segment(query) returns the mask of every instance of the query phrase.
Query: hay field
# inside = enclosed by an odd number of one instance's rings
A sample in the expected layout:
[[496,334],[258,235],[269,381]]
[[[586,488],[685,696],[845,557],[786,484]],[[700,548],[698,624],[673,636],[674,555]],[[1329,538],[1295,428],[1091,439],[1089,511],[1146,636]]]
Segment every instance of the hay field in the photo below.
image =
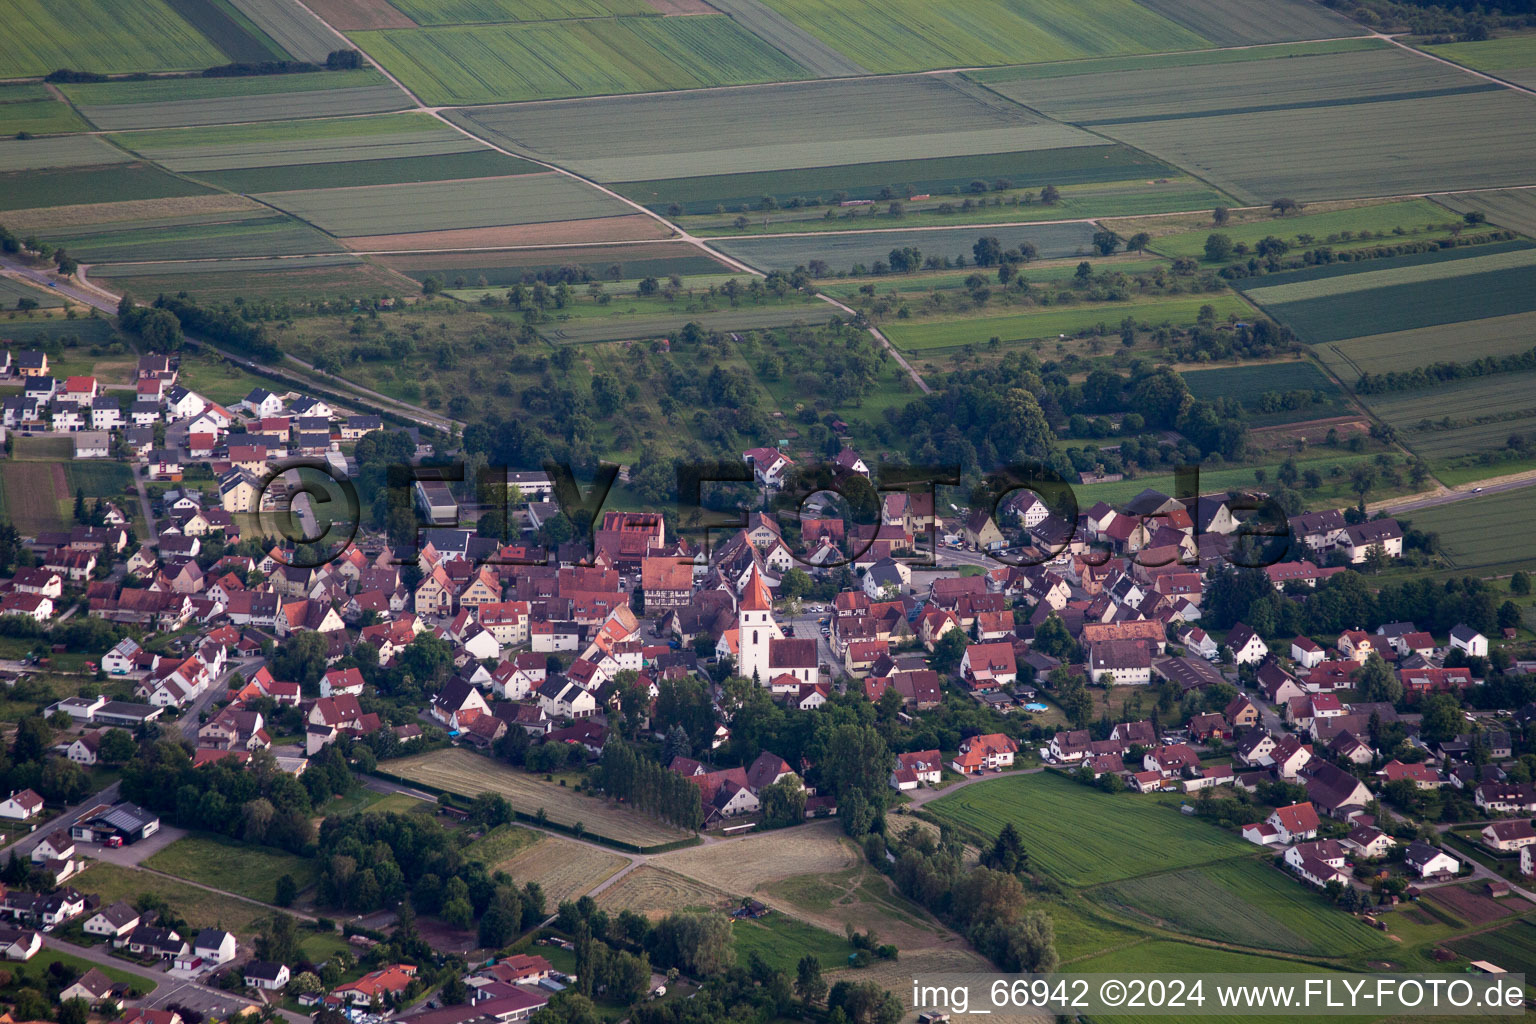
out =
[[502,794],[517,811],[532,815],[543,807],[551,821],[567,827],[581,821],[589,832],[640,845],[654,845],[686,838],[687,833],[606,801],[582,795],[462,749],[452,748],[388,762],[385,769],[402,777],[469,798],[488,791]]
[[809,77],[810,73],[721,14],[682,18],[634,17],[371,31],[357,33],[354,40],[426,103],[445,105],[502,102],[720,86]]
[[4,224],[16,233],[126,222],[153,221],[180,217],[258,211],[262,209],[261,205],[243,196],[213,193],[205,195],[165,199],[147,199],[85,204],[76,204],[6,212]]
[[773,9],[855,62],[875,73],[909,72],[945,68],[1034,63],[1110,54],[1199,49],[1210,45],[1205,38],[1130,0],[952,0],[940,5],[921,0],[765,0]]
[[737,902],[734,895],[662,868],[647,864],[639,866],[596,897],[598,905],[611,913],[628,910],[655,917],[690,908],[709,908],[722,909]]
[[547,908],[553,909],[560,903],[586,894],[622,869],[629,861],[623,857],[595,849],[585,844],[549,836],[544,836],[512,857],[495,864],[492,870],[505,871],[521,884],[530,881],[538,882],[544,890]]
[[801,875],[831,873],[844,870],[860,861],[860,855],[842,835],[835,820],[784,830],[749,834],[740,838],[674,851],[654,857],[650,863],[733,893],[750,893],[760,886],[782,879]]
[[600,181],[636,181],[855,164],[1102,145],[1102,140],[1038,117],[956,76],[923,76],[906,78],[794,83],[680,95],[621,97],[575,103],[550,103],[468,109],[460,114],[467,127],[516,152],[554,162]]

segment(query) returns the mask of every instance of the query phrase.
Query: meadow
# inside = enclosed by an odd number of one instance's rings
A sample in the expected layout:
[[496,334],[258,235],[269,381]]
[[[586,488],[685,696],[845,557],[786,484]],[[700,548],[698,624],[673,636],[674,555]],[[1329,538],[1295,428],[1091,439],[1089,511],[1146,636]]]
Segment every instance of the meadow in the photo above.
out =
[[77,131],[87,127],[78,115],[66,104],[53,97],[44,85],[36,83],[0,85],[0,135],[13,136],[20,132],[26,132],[34,135]]
[[1451,568],[1481,576],[1506,574],[1516,568],[1527,567],[1536,553],[1536,544],[1530,540],[1530,493],[1517,488],[1510,491],[1471,498],[1403,515],[1417,529],[1437,533],[1445,559]]
[[174,171],[208,171],[421,156],[433,156],[481,149],[480,145],[423,113],[407,112],[364,117],[264,122],[253,124],[128,132],[111,137],[121,145]]
[[231,931],[244,942],[249,942],[272,912],[272,908],[227,895],[188,885],[174,878],[107,862],[95,862],[76,878],[75,886],[83,891],[98,895],[104,905],[120,900],[133,903],[142,895],[152,895],[164,900],[170,908],[196,928],[213,927]]
[[322,163],[305,163],[198,172],[198,178],[218,187],[244,193],[265,193],[329,188],[354,187],[477,178],[501,177],[544,171],[539,165],[487,149],[423,156],[390,157]]
[[990,316],[973,316],[961,319],[905,320],[886,323],[881,328],[896,346],[909,353],[983,344],[997,336],[1003,343],[1070,336],[1104,326],[1104,333],[1117,333],[1122,320],[1128,317],[1149,328],[1164,324],[1185,325],[1194,324],[1202,307],[1209,305],[1215,309],[1218,322],[1233,314],[1241,318],[1252,316],[1252,309],[1234,292],[1188,296],[1036,307],[1029,311]]
[[0,79],[44,75],[62,66],[102,73],[189,70],[225,63],[225,55],[163,0],[80,0],[65,7],[38,0],[12,0],[6,7],[6,45],[0,52]]
[[299,892],[314,884],[319,872],[315,860],[283,853],[270,847],[237,842],[217,835],[194,833],[180,838],[150,856],[144,863],[146,867],[203,885],[226,890],[266,903],[274,902],[277,880],[284,875],[293,878]]
[[1513,229],[1529,236],[1536,236],[1536,189],[1523,188],[1437,196],[1438,201],[1460,213],[1476,211],[1485,215],[1492,223]]
[[522,281],[526,275],[569,267],[604,281],[720,273],[727,269],[695,245],[683,242],[662,242],[654,244],[618,245],[507,251],[496,253],[446,253],[379,257],[376,262],[422,282],[429,276],[452,285],[461,278],[466,285],[502,287]]
[[1498,38],[1441,45],[1420,44],[1422,49],[1431,54],[1527,87],[1536,87],[1536,33],[1502,35]]
[[1402,441],[1418,455],[1434,463],[1456,461],[1459,457],[1505,450],[1511,434],[1529,435],[1536,426],[1536,372],[1499,374],[1459,380],[1436,387],[1362,396],[1373,412],[1398,430]]
[[[102,84],[74,85],[69,94],[96,128],[111,131],[351,115],[400,110],[411,105],[405,94],[370,69],[254,78],[185,78]],[[152,86],[136,89],[123,87]]]
[[869,71],[877,73],[909,72],[945,68],[1034,63],[1108,54],[1196,49],[1210,45],[1206,39],[1129,0],[957,0],[939,7],[917,0],[766,0],[769,6]]
[[991,89],[1065,122],[1087,126],[1104,126],[1171,119],[1178,120],[1275,110],[1317,108],[1457,90],[1482,91],[1499,88],[1447,65],[1426,61],[1396,47],[1364,51],[1286,56],[1281,58],[1199,66],[1182,65],[1110,72],[1092,71],[1079,75],[1009,81],[996,74],[985,79]]
[[994,836],[1010,821],[1021,833],[1033,867],[1068,885],[1090,885],[1243,856],[1250,846],[1206,822],[1182,816],[1175,807],[1123,794],[1109,795],[1049,773],[1007,777],[972,786],[925,805],[934,815],[967,827],[987,837]]
[[787,326],[799,323],[823,323],[840,315],[840,311],[824,303],[808,300],[800,302],[699,311],[680,310],[676,312],[632,315],[622,314],[553,322],[539,325],[539,334],[552,343],[577,344],[668,336],[681,330],[687,323],[694,323],[707,331],[739,331]]
[[[461,112],[465,126],[514,151],[552,161],[599,181],[648,181],[830,167],[1041,150],[1064,146],[1100,146],[1103,140],[1048,121],[955,75],[778,84],[680,95],[616,97],[570,103],[548,103],[471,109]],[[964,173],[932,168],[924,174],[898,170],[879,182],[886,184]],[[846,171],[812,190],[832,191]]]
[[1251,247],[1271,234],[1297,247],[1302,236],[1309,236],[1315,244],[1326,244],[1343,251],[1355,244],[1372,245],[1447,236],[1456,218],[1430,200],[1417,199],[1367,204],[1330,204],[1319,210],[1306,209],[1298,215],[1274,216],[1266,209],[1232,211],[1230,223],[1219,227],[1213,225],[1208,215],[1200,214],[1183,217],[1114,220],[1107,225],[1124,236],[1144,230],[1153,236],[1149,249],[1168,256],[1204,257],[1204,244],[1211,233],[1219,233]]
[[554,172],[447,182],[416,183],[349,188],[331,188],[262,194],[261,199],[333,234],[343,237],[549,222],[625,215],[631,208],[577,180]]
[[369,31],[356,33],[354,39],[424,102],[443,105],[502,102],[741,84],[806,77],[808,73],[791,59],[770,48],[722,15],[680,18],[624,18]]
[[1089,898],[1125,915],[1202,938],[1244,946],[1292,953],[1331,956],[1352,955],[1389,944],[1385,936],[1328,903],[1320,894],[1266,861],[1243,858],[1164,874],[1139,876],[1090,890]]
[[501,858],[491,865],[492,870],[505,871],[519,882],[536,881],[543,887],[547,906],[555,907],[561,902],[583,896],[615,874],[629,862],[623,857],[596,849],[588,845],[555,837],[535,834],[535,841],[508,857]]
[[1027,241],[1035,244],[1042,260],[1088,253],[1094,227],[1080,223],[1030,225],[932,229],[746,237],[718,240],[716,248],[761,270],[791,269],[817,259],[827,262],[835,273],[885,259],[893,248],[916,247],[925,255],[972,258],[972,247],[980,236],[996,237],[1005,250]]
[[672,842],[687,837],[687,833],[633,811],[621,808],[601,799],[583,796],[565,787],[547,783],[533,776],[461,749],[448,749],[388,762],[384,766],[390,773],[470,799],[484,792],[496,792],[507,798],[517,812],[530,815],[545,809],[551,822],[568,827],[581,822],[589,833],[641,846]]
[[1536,134],[1504,132],[1503,125],[1526,123],[1536,116],[1536,97],[1503,89],[1323,107],[1310,107],[1120,124],[1098,130],[1185,169],[1246,202],[1259,203],[1283,196],[1303,200],[1393,195],[1524,184],[1536,155]]
[[1528,351],[1536,342],[1536,313],[1526,312],[1342,340],[1318,346],[1316,352],[1332,371],[1344,381],[1353,381],[1363,373],[1381,373],[1411,369],[1445,360],[1450,353],[1461,359],[1510,355]]
[[771,912],[767,916],[756,920],[744,919],[731,921],[733,942],[738,962],[745,963],[755,953],[774,969],[787,972],[793,972],[800,959],[807,954],[815,955],[825,968],[830,970],[846,966],[846,959],[853,948],[844,937],[785,915]]

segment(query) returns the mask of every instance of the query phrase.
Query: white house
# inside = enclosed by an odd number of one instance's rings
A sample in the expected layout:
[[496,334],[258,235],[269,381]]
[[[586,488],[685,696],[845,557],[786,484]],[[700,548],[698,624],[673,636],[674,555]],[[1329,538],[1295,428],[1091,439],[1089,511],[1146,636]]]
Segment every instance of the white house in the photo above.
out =
[[136,666],[136,660],[141,651],[140,646],[132,638],[124,638],[102,657],[101,668],[110,675],[123,675],[133,671]]
[[1310,801],[1275,809],[1266,822],[1276,829],[1281,842],[1288,843],[1315,838],[1320,827],[1320,820]]
[[1265,643],[1253,629],[1239,622],[1228,632],[1227,645],[1232,652],[1234,660],[1237,664],[1256,664],[1264,659],[1269,653]]
[[15,821],[24,821],[38,814],[44,807],[43,798],[31,789],[24,789],[18,792],[13,791],[4,801],[0,801],[0,818]]
[[215,965],[226,963],[234,959],[237,951],[236,939],[231,933],[216,929],[202,929],[196,936],[193,943],[193,953],[206,964]]
[[1411,843],[1405,852],[1404,862],[1420,879],[1454,877],[1460,870],[1460,862],[1442,850],[1420,840]]
[[140,913],[125,901],[117,901],[99,910],[84,922],[83,929],[86,934],[107,938],[118,944],[140,924]]
[[284,989],[290,979],[290,968],[284,964],[253,960],[247,963],[243,969],[243,980],[248,987],[271,991]]
[[1486,637],[1469,626],[1462,624],[1458,624],[1450,631],[1450,647],[1463,651],[1468,657],[1486,657],[1488,653],[1488,641]]

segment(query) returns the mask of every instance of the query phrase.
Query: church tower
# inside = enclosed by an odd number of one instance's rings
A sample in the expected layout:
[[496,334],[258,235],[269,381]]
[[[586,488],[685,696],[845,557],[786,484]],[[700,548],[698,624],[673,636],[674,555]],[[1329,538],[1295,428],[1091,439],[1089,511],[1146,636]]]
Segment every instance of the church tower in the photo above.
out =
[[739,658],[737,673],[764,686],[769,684],[770,642],[783,637],[773,615],[771,594],[754,564],[743,592],[738,611],[738,638]]

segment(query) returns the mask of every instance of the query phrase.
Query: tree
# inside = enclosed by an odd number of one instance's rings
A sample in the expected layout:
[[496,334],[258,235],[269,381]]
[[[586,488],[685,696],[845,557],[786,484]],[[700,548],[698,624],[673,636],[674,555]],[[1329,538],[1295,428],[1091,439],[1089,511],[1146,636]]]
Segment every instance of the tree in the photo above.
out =
[[1505,601],[1500,606],[1497,613],[1498,626],[1502,629],[1516,629],[1522,624],[1522,613],[1520,607],[1512,601]]
[[1000,241],[994,236],[982,236],[973,246],[973,254],[976,265],[980,267],[988,267],[996,265],[1000,261],[1003,251]]
[[132,759],[137,752],[137,746],[130,733],[123,729],[113,728],[104,732],[98,751],[98,758],[109,765],[120,765]]
[[1366,702],[1380,702],[1397,703],[1403,697],[1403,688],[1400,680],[1379,654],[1372,653],[1367,660],[1354,674],[1357,690],[1361,699]]
[[1218,233],[1213,233],[1208,236],[1204,246],[1205,259],[1212,262],[1223,262],[1230,258],[1233,250],[1233,243],[1228,236]]
[[1112,254],[1119,245],[1120,239],[1116,233],[1106,229],[1102,229],[1093,234],[1091,242],[1094,248],[1100,255],[1105,256]]
[[1216,206],[1212,212],[1212,221],[1214,226],[1223,226],[1227,224],[1230,218],[1230,214],[1229,209],[1225,206]]
[[1434,745],[1453,738],[1460,734],[1463,724],[1460,705],[1456,698],[1447,693],[1437,693],[1425,697],[1421,702],[1420,707],[1422,712],[1421,737],[1427,744]]
[[1512,574],[1509,585],[1511,593],[1522,596],[1527,595],[1531,592],[1531,586],[1529,574],[1523,570],[1517,570]]
[[255,944],[256,957],[262,960],[277,963],[293,963],[299,959],[300,953],[294,918],[288,914],[276,913],[269,918],[257,936]]
[[842,1012],[851,1024],[897,1024],[903,1014],[902,1004],[895,995],[875,982],[861,982],[839,981],[831,990],[828,996],[828,1013]]
[[822,975],[821,965],[818,958],[813,954],[807,953],[798,962],[796,979],[794,984],[795,992],[808,1007],[818,1003],[826,996],[828,987]]
[[991,849],[985,852],[981,860],[984,865],[994,870],[1008,874],[1015,874],[1027,870],[1028,858],[1020,835],[1012,822],[1007,822],[999,834]]
[[76,997],[62,1002],[59,1007],[57,1019],[59,1024],[87,1024],[90,1013],[90,1003],[84,998]]
[[1285,216],[1292,213],[1298,212],[1303,208],[1303,204],[1294,199],[1286,197],[1273,199],[1270,205],[1270,209],[1279,216]]
[[1148,232],[1137,232],[1130,237],[1126,243],[1127,250],[1142,253],[1150,243],[1151,238]]
[[284,873],[275,883],[275,891],[274,902],[277,906],[284,907],[290,906],[296,897],[298,889],[296,882],[292,875]]
[[1053,205],[1060,200],[1060,194],[1059,190],[1056,186],[1048,184],[1042,188],[1040,195],[1041,202],[1046,205]]
[[967,645],[967,638],[962,630],[957,627],[944,632],[935,643],[929,661],[934,670],[944,674],[949,674],[955,672],[960,663]]

